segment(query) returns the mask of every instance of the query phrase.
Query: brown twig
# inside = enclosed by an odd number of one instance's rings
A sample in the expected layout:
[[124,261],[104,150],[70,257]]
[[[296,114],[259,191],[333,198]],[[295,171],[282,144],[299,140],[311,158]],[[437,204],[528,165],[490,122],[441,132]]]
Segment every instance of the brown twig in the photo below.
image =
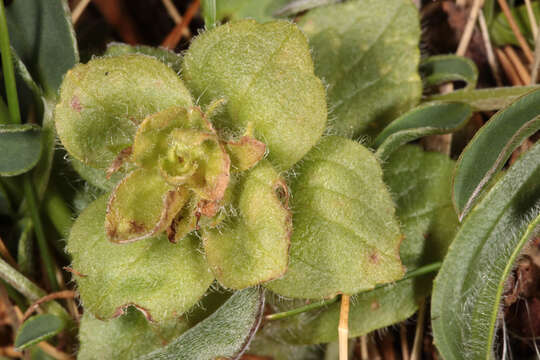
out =
[[409,349],[407,337],[407,329],[405,324],[401,322],[400,331],[400,339],[402,354],[402,360],[409,360]]
[[111,26],[115,28],[115,29],[123,40],[124,41],[129,44],[134,45],[142,42],[141,37],[134,22],[130,16],[126,13],[123,2],[120,0],[93,0],[93,2]]
[[516,71],[512,65],[512,64],[506,55],[502,50],[497,48],[495,52],[504,71],[508,79],[513,86],[518,86],[523,85]]
[[360,359],[363,360],[369,360],[368,338],[368,336],[367,335],[364,335],[360,337]]
[[186,11],[183,17],[181,22],[177,24],[167,36],[162,43],[161,46],[172,50],[177,46],[182,37],[184,31],[189,25],[189,24],[197,12],[199,8],[200,4],[200,0],[194,0],[190,5]]
[[525,0],[525,3],[529,20],[534,38],[536,38],[538,33],[538,25],[532,7],[531,0]]
[[510,61],[513,65],[516,70],[521,81],[523,85],[528,85],[531,81],[531,77],[523,64],[514,50],[511,46],[507,45],[503,49]]
[[424,322],[426,310],[425,301],[423,299],[419,306],[418,312],[418,316],[415,334],[412,352],[411,353],[410,360],[421,360],[421,347],[423,342],[424,326]]
[[464,56],[466,52],[470,42],[479,13],[482,6],[483,6],[484,0],[474,0],[465,28],[464,32],[460,40],[456,53],[459,56]]
[[537,83],[538,77],[538,73],[540,65],[540,35],[537,35],[535,39],[535,44],[534,59],[532,67],[531,78],[531,83],[529,84],[533,85]]
[[533,55],[532,51],[517,25],[508,5],[507,0],[497,0],[504,14],[507,19],[509,24],[521,47],[529,63],[533,63]]
[[16,351],[14,347],[12,346],[8,346],[4,347],[0,347],[0,355],[9,357],[14,358],[22,358],[23,356],[24,355],[20,352]]
[[18,269],[18,265],[14,258],[12,257],[4,243],[1,237],[0,238],[0,254],[10,265],[16,269]]
[[71,15],[72,23],[75,24],[78,20],[90,2],[92,0],[81,0],[75,7]]
[[348,360],[348,337],[349,329],[348,325],[350,302],[350,296],[343,294],[341,297],[340,315],[338,328],[339,348],[339,360]]
[[65,290],[61,291],[49,294],[41,298],[32,304],[26,311],[23,316],[23,321],[24,321],[38,308],[40,304],[53,300],[58,299],[63,299],[74,298],[77,294],[73,291],[69,290]]
[[497,86],[501,86],[503,85],[500,74],[498,65],[495,56],[492,44],[491,43],[489,32],[483,11],[481,11],[478,18],[479,22],[484,45],[486,49],[487,59],[493,75],[495,79]]

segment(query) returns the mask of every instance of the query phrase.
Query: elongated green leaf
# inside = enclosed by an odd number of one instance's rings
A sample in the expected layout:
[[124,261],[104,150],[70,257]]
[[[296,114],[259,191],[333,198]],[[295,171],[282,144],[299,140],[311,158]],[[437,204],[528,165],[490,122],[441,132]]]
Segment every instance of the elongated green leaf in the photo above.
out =
[[363,134],[375,135],[392,120],[415,105],[420,99],[422,88],[420,77],[418,73],[420,28],[417,8],[408,0],[355,0],[311,10],[300,20],[299,25],[308,37],[313,51],[316,73],[327,85],[328,99],[334,121],[330,124],[332,133],[347,137],[356,137]]
[[60,140],[70,154],[87,165],[106,170],[116,158],[119,152],[131,145],[138,125],[143,121],[146,116],[173,106],[191,107],[192,103],[190,94],[174,71],[163,63],[155,58],[138,54],[128,54],[120,56],[98,58],[77,66],[68,73],[62,84],[60,100],[55,110],[55,121]]
[[178,337],[191,327],[203,320],[219,308],[228,298],[230,294],[218,291],[209,291],[198,304],[183,316],[158,323],[148,321],[140,311],[133,307],[129,308],[123,316],[105,321],[99,320],[87,312],[83,313],[79,335],[81,346],[77,355],[78,360],[100,360],[104,359],[131,360],[149,353],[162,347]]
[[[409,273],[425,265],[442,260],[451,241],[458,227],[458,222],[451,200],[451,178],[454,162],[444,155],[437,153],[427,153],[417,146],[405,146],[391,155],[384,167],[384,181],[390,188],[396,207],[396,212],[405,237],[400,247],[400,256]],[[349,317],[349,337],[355,337],[403,321],[416,312],[419,301],[430,293],[432,275],[425,275],[354,295],[351,299],[351,305]],[[302,314],[289,319],[273,321],[265,325],[264,333],[278,340],[298,344],[311,344],[336,341],[338,335],[336,330],[339,322],[340,303],[335,303],[323,309]],[[275,311],[285,311],[305,305],[305,300],[287,301],[280,300],[273,302]]]
[[63,330],[66,324],[61,318],[51,314],[41,314],[32,317],[25,321],[18,330],[14,345],[17,349],[22,350],[39,342],[44,341],[56,335]]
[[309,298],[333,297],[338,293],[353,294],[361,290],[373,288],[376,284],[394,281],[403,276],[403,270],[399,257],[399,247],[402,237],[394,213],[394,207],[389,193],[382,180],[382,171],[376,157],[370,151],[354,141],[338,137],[325,137],[304,159],[295,172],[299,173],[292,183],[293,234],[291,240],[289,269],[283,278],[271,282],[266,285],[274,292],[288,297]]
[[38,0],[16,0],[6,10],[11,42],[17,53],[30,70],[33,77],[43,88],[48,97],[54,98],[66,72],[74,66],[79,60],[75,37],[70,18],[67,3],[63,0],[53,0],[45,2]]
[[42,136],[41,127],[34,125],[0,125],[0,176],[12,176],[19,175],[28,171],[36,165],[41,155],[42,147]]
[[85,312],[81,320],[80,335],[81,347],[77,355],[78,360],[94,360],[107,359],[130,360],[159,348],[179,336],[189,328],[189,324],[184,317],[179,319],[175,318],[158,324],[149,322],[142,313],[133,307],[129,307],[125,314],[117,318],[104,321],[97,319],[91,314]]
[[476,134],[463,151],[457,163],[454,178],[454,203],[461,220],[467,214],[485,186],[502,167],[513,151],[523,140],[540,129],[540,89],[519,99],[493,116]]
[[3,184],[0,181],[0,215],[13,215],[14,213],[9,196]]
[[259,0],[255,1],[251,0],[216,0],[216,16],[218,21],[231,20],[236,20],[250,18],[260,22],[264,22],[273,20],[272,14],[290,1],[291,0]]
[[227,101],[226,110],[215,121],[216,128],[221,129],[227,128],[238,134],[242,134],[252,127],[254,137],[266,144],[269,151],[268,158],[279,170],[287,169],[303,157],[319,139],[326,125],[327,114],[325,92],[322,83],[313,73],[313,66],[306,38],[296,26],[286,21],[276,21],[260,25],[253,21],[245,20],[229,23],[206,32],[194,40],[184,57],[183,75],[187,85],[195,97],[200,97],[201,104],[207,104],[216,99],[223,98]]
[[[235,189],[236,197],[233,203],[238,212],[226,220],[217,228],[203,231],[203,241],[207,259],[217,279],[225,286],[229,288],[244,288],[280,277],[287,271],[290,236],[292,230],[291,215],[287,205],[283,203],[288,201],[287,189],[284,181],[267,161],[263,161],[248,174]],[[279,191],[284,192],[284,199],[280,199]]]
[[82,212],[74,224],[68,242],[67,250],[73,258],[72,268],[81,275],[77,277],[78,288],[85,310],[102,319],[107,319],[120,315],[128,305],[135,305],[150,318],[159,322],[179,316],[193,306],[204,293],[212,281],[213,277],[200,250],[200,241],[194,237],[186,237],[180,244],[172,244],[164,237],[151,238],[124,245],[113,244],[107,240],[104,229],[105,217],[108,195],[98,199]]
[[474,62],[465,57],[453,55],[440,55],[436,56],[432,56],[422,61],[420,65],[420,72],[422,75],[425,86],[436,86],[447,82],[458,81],[463,81],[466,83],[465,90],[471,90],[475,88],[478,80],[478,70]]
[[182,60],[182,56],[168,49],[159,47],[159,48],[143,45],[132,46],[128,44],[116,42],[112,42],[107,45],[107,49],[104,54],[104,56],[118,56],[128,54],[143,54],[157,58],[178,73],[181,69]]
[[217,11],[216,6],[216,0],[203,0],[202,7],[202,11],[206,28],[210,29],[216,26],[217,19],[216,16],[217,16],[216,11]]
[[509,105],[520,97],[529,93],[534,90],[540,89],[540,86],[536,85],[534,86],[526,86],[504,87],[486,89],[472,90],[459,90],[446,94],[436,95],[426,98],[426,102],[436,101],[457,102],[465,103],[471,105],[474,111],[491,111],[501,109]]
[[451,246],[435,282],[433,293],[431,311],[435,342],[443,357],[448,360],[463,358],[463,354],[467,354],[470,359],[487,359],[498,358],[494,353],[494,343],[504,285],[522,248],[537,232],[540,221],[540,144],[536,144],[516,162],[471,211],[464,221]]
[[378,147],[377,154],[380,159],[384,160],[394,151],[402,145],[406,143],[427,135],[449,133],[457,130],[464,126],[472,114],[472,110],[470,106],[466,104],[456,103],[446,103],[434,102],[422,105],[406,113],[388,125],[377,137],[374,142],[374,146]]
[[139,360],[169,359],[182,360],[210,360],[221,357],[234,358],[239,358],[249,345],[251,339],[255,334],[262,318],[264,303],[263,290],[256,288],[249,288],[237,292],[221,307],[213,314],[165,347],[140,358]]
[[[519,43],[512,30],[504,13],[501,11],[494,19],[491,27],[490,28],[490,33],[492,41],[498,46],[506,45],[510,44],[519,46]],[[526,5],[520,5],[522,6],[513,7],[511,10],[513,17],[516,22],[518,27],[530,45],[534,45],[534,38],[532,29],[527,11]],[[540,22],[540,4],[535,1],[531,1],[533,12],[537,22]]]

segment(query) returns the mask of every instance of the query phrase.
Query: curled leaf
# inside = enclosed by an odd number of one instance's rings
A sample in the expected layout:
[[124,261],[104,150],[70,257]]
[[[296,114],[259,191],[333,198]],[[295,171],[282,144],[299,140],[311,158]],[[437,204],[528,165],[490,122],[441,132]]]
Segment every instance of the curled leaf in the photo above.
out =
[[262,161],[256,167],[249,171],[235,188],[232,203],[237,212],[229,215],[217,228],[203,230],[203,241],[207,259],[216,277],[224,286],[238,289],[254,285],[277,278],[283,275],[287,269],[288,259],[289,240],[292,229],[291,216],[288,208],[281,197],[283,182],[279,175],[267,161]]
[[422,74],[424,82],[426,86],[435,86],[454,81],[464,81],[466,84],[464,91],[475,89],[478,78],[478,69],[473,61],[465,57],[454,55],[439,55],[437,56],[432,56],[422,61],[420,65],[420,73]]
[[120,245],[109,242],[103,228],[106,213],[107,196],[100,198],[86,208],[78,218],[73,226],[68,242],[67,249],[73,260],[72,267],[77,273],[86,275],[77,278],[78,288],[82,302],[86,310],[101,319],[108,319],[121,314],[130,305],[137,306],[148,317],[158,322],[178,317],[194,305],[201,297],[214,279],[201,251],[199,240],[191,235],[178,244],[172,244],[162,237],[150,238],[132,243]]
[[237,141],[229,141],[226,146],[231,157],[232,165],[242,172],[249,169],[256,165],[264,156],[266,151],[266,145],[251,136],[243,136]]
[[166,229],[186,203],[189,196],[188,191],[183,188],[175,188],[165,182],[159,174],[145,169],[137,169],[121,181],[111,195],[108,203],[105,227],[109,239],[114,242],[123,243],[143,239],[158,234]]

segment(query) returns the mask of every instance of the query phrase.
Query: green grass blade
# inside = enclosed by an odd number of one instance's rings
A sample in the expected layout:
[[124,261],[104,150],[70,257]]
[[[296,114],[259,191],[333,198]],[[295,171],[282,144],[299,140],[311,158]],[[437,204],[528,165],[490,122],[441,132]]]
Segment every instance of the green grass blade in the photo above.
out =
[[534,235],[540,223],[540,143],[536,145],[519,159],[471,211],[463,223],[452,244],[435,281],[432,300],[432,312],[434,339],[439,351],[446,360],[463,359],[463,354],[468,354],[469,359],[489,359],[494,358],[493,352],[497,321],[499,316],[501,298],[505,283],[522,248]]
[[526,138],[530,136],[540,129],[540,89],[520,98],[511,105],[495,114],[476,134],[463,151],[457,163],[454,178],[454,204],[461,220],[468,213],[486,185],[503,166],[515,148]]

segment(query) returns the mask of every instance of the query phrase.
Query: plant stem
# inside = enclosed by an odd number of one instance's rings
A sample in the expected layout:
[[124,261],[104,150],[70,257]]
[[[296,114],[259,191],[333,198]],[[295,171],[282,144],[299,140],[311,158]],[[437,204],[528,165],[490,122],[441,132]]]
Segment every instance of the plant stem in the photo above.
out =
[[314,303],[301,307],[288,311],[272,314],[265,316],[266,320],[277,320],[293,316],[312,310],[321,308],[332,304],[337,302],[339,298],[338,296],[331,299]]
[[0,1],[0,51],[2,59],[2,64],[5,86],[6,94],[8,101],[8,107],[12,124],[17,124],[21,123],[15,78],[14,68],[11,53],[8,30],[3,1]]
[[73,213],[60,194],[56,189],[49,187],[44,199],[44,209],[52,223],[61,236],[67,238],[70,230],[73,223]]
[[[0,259],[0,277],[15,289],[25,296],[30,302],[34,302],[46,296],[46,292],[32,282],[2,259]],[[64,308],[55,302],[51,302],[44,306],[51,313],[59,316],[65,319],[69,319],[69,316]]]
[[203,0],[203,10],[205,25],[207,29],[210,29],[216,26],[216,0]]
[[[17,124],[22,123],[21,119],[15,79],[14,67],[13,66],[8,30],[3,1],[0,1],[0,51],[2,59],[2,65],[6,92],[9,112],[12,123]],[[33,222],[37,240],[46,270],[47,275],[51,288],[55,291],[59,290],[55,275],[54,263],[48,248],[40,217],[35,194],[30,174],[27,173],[23,175],[23,185],[25,197],[28,204],[28,208]]]
[[30,174],[27,173],[23,175],[23,184],[29,211],[31,216],[38,245],[43,261],[50,286],[53,291],[58,291],[59,288],[56,277],[55,265],[48,246],[43,228],[40,217],[38,206],[36,202],[36,198]]
[[[266,320],[278,320],[297,315],[308,311],[317,309],[325,307],[335,303],[339,300],[339,296],[333,297],[335,298],[314,303],[288,311],[271,314],[265,317]],[[359,292],[358,294],[372,291],[391,285],[434,272],[440,269],[442,262],[436,262],[421,267],[409,272],[402,278],[392,283],[381,284],[374,287],[376,288]]]
[[348,360],[348,341],[349,329],[348,325],[350,305],[350,296],[345,294],[344,293],[341,297],[340,316],[338,328],[339,348],[339,360]]

